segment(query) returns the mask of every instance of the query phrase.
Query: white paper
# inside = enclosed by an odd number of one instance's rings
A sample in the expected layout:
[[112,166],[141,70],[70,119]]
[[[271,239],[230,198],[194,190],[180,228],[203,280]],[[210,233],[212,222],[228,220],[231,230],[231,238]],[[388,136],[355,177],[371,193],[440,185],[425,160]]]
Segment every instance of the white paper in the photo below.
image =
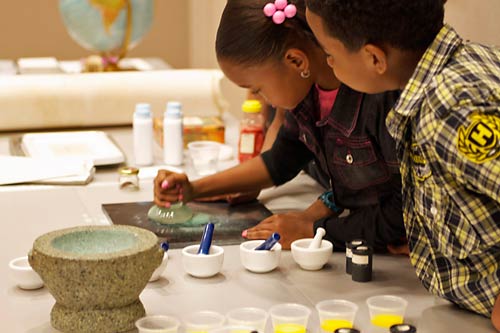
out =
[[88,176],[89,170],[89,161],[79,159],[57,158],[45,159],[25,157],[11,156],[0,155],[0,185],[34,182],[48,180],[55,180],[64,177],[69,177],[74,180],[84,175]]

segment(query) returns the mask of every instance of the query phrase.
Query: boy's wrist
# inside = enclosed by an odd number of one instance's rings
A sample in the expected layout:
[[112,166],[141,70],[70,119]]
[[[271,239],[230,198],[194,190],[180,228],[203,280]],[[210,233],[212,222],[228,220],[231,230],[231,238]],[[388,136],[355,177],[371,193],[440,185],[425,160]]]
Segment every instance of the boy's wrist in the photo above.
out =
[[333,193],[332,191],[327,191],[323,193],[317,198],[327,207],[327,208],[338,215],[342,213],[345,210],[341,207],[337,206],[334,200]]

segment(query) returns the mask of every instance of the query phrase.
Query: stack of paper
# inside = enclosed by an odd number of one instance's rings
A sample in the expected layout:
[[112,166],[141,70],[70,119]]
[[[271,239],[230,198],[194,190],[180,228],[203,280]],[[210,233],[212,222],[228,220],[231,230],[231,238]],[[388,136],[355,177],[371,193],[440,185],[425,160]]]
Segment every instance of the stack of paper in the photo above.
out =
[[95,172],[95,169],[92,161],[85,160],[74,158],[38,158],[11,156],[4,156],[0,155],[0,185],[27,183],[60,184],[85,184],[91,181]]

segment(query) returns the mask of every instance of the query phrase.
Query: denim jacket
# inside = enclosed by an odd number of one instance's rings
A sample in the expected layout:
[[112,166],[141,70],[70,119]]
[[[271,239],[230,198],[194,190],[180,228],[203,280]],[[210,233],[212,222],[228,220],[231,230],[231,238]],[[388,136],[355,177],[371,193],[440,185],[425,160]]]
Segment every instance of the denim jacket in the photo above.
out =
[[315,228],[322,226],[327,230],[326,238],[333,242],[336,248],[344,247],[345,242],[358,237],[366,240],[379,251],[384,251],[387,244],[400,244],[405,238],[405,233],[402,215],[401,190],[401,179],[394,141],[386,129],[385,120],[387,114],[399,96],[399,92],[391,92],[373,95],[361,94],[342,84],[339,90],[330,116],[318,121],[318,105],[316,89],[313,87],[307,97],[293,110],[288,113],[272,148],[261,155],[275,185],[280,185],[294,178],[306,164],[313,159],[325,177],[329,178],[336,206],[349,210],[348,216],[334,216],[316,221]]

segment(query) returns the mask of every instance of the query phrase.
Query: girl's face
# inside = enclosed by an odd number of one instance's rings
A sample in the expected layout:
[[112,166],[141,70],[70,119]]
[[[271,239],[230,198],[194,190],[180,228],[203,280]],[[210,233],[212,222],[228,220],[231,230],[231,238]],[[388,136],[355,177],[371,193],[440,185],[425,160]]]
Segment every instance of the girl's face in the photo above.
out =
[[292,67],[280,62],[270,60],[262,64],[249,66],[235,63],[224,59],[219,59],[220,67],[230,81],[241,87],[248,89],[253,93],[259,95],[269,104],[273,106],[289,110],[294,109],[307,95],[313,83],[311,79],[302,79],[299,71]]
[[381,84],[380,79],[370,64],[370,60],[363,48],[355,52],[348,50],[341,41],[327,34],[322,18],[309,10],[306,10],[306,15],[307,21],[317,40],[327,55],[327,59],[328,65],[332,68],[335,75],[339,80],[353,89],[365,93],[377,93],[386,90]]

